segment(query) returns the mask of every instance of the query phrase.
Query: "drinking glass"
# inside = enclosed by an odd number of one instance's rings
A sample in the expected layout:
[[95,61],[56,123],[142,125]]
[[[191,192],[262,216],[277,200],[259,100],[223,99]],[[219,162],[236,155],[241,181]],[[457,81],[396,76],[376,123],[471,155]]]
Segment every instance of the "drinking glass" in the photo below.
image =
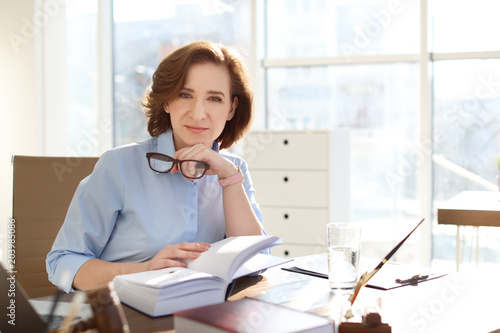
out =
[[354,288],[358,279],[360,249],[361,229],[359,225],[352,223],[342,222],[328,223],[326,227],[327,235],[328,263],[328,274],[331,291],[350,289]]

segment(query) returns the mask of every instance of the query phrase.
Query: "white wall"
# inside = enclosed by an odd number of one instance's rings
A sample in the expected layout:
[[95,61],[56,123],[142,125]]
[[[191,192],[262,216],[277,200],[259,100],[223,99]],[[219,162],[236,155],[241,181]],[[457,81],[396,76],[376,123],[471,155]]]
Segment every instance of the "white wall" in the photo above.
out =
[[0,4],[0,53],[0,188],[0,221],[2,260],[3,261],[5,253],[6,228],[7,222],[12,216],[12,174],[11,155],[33,155],[39,153],[40,126],[37,109],[37,101],[39,94],[36,88],[37,80],[35,51],[36,45],[36,33],[28,28],[27,22],[32,22],[34,14],[34,0],[2,0]]

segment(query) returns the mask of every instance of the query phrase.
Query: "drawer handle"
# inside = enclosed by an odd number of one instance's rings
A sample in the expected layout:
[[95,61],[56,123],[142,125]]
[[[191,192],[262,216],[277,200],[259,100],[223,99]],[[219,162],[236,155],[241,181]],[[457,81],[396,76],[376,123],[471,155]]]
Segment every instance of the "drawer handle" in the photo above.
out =
[[289,217],[290,216],[286,213],[283,215],[284,219],[288,219]]
[[288,182],[288,178],[286,175],[283,179],[284,182]]
[[286,139],[284,139],[283,143],[284,145],[288,145],[288,140]]

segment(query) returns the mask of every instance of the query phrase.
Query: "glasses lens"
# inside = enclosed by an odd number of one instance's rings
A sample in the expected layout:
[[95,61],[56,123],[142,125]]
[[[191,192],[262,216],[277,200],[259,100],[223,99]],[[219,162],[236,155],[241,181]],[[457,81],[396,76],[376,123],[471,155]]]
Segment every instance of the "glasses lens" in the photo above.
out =
[[207,168],[206,164],[197,161],[185,160],[187,161],[182,161],[180,164],[181,172],[183,175],[187,177],[196,179],[197,178],[201,178],[204,174],[206,172]]
[[150,157],[150,165],[153,170],[159,172],[167,172],[172,168],[173,164],[173,160],[171,157],[164,155],[159,154],[155,154]]

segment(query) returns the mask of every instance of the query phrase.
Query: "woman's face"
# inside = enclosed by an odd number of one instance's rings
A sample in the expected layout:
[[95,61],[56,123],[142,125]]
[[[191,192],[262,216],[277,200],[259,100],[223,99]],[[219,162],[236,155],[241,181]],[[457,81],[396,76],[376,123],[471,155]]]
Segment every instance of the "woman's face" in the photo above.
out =
[[178,97],[165,106],[165,111],[170,114],[175,148],[177,150],[200,143],[205,145],[211,147],[214,141],[222,132],[227,121],[232,118],[238,103],[237,97],[233,100],[230,93],[230,79],[228,69],[223,65],[219,65],[210,62],[206,63],[196,64],[191,65],[187,73],[186,79]]

